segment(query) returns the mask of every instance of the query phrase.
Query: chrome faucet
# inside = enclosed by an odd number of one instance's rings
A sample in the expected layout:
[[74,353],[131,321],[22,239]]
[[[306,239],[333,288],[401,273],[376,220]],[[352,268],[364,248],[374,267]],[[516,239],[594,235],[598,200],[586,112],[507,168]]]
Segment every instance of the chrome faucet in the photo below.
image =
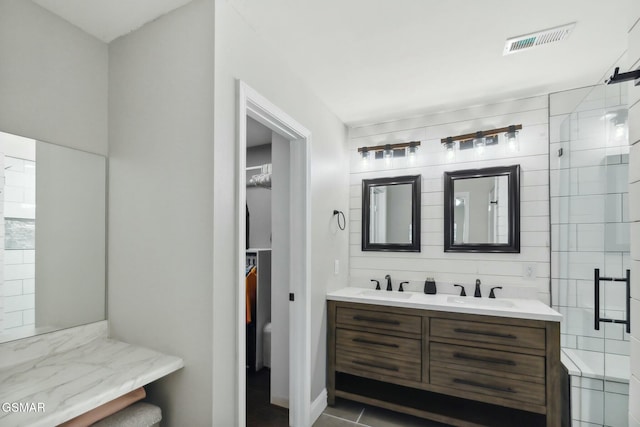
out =
[[480,287],[481,283],[480,279],[476,279],[475,286],[474,298],[475,297],[481,297],[481,291]]
[[386,290],[388,291],[392,291],[391,277],[388,273],[385,277],[385,278],[387,281],[387,285]]

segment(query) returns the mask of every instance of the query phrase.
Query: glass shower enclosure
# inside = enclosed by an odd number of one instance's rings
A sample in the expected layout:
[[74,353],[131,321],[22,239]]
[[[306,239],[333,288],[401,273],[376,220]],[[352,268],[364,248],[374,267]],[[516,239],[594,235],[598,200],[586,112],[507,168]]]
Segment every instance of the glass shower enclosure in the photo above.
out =
[[561,328],[562,359],[570,374],[572,426],[600,426],[623,427],[628,426],[629,352],[629,299],[630,251],[628,208],[628,137],[626,84],[597,86],[550,94],[550,166],[552,306],[564,315]]

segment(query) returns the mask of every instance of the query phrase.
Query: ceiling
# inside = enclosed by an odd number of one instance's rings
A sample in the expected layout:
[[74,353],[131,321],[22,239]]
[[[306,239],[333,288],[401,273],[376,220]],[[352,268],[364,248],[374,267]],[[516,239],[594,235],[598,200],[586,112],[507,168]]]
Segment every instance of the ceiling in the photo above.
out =
[[[629,24],[625,10],[630,10],[629,0],[538,0],[534,2],[514,0],[227,0],[253,29],[277,51],[290,68],[295,71],[341,120],[352,126],[542,94],[598,83],[626,49]],[[40,5],[107,43],[190,1],[183,0],[32,0]],[[505,39],[573,22],[578,23],[569,38],[560,42],[506,56],[502,55]]]
[[[626,48],[629,23],[625,10],[630,10],[629,0],[539,0],[532,2],[517,0],[312,0],[303,1],[281,0],[229,0],[233,6],[256,32],[276,49],[288,64],[343,121],[351,125],[371,123],[402,117],[536,95],[598,83]],[[506,56],[502,55],[505,39],[573,22],[578,23],[569,38],[560,42]]]
[[272,143],[272,131],[268,128],[250,117],[247,116],[247,136],[246,134],[247,147],[253,147]]
[[31,0],[35,3],[73,24],[104,42],[108,43],[120,36],[131,32],[167,13],[190,2],[192,0]]

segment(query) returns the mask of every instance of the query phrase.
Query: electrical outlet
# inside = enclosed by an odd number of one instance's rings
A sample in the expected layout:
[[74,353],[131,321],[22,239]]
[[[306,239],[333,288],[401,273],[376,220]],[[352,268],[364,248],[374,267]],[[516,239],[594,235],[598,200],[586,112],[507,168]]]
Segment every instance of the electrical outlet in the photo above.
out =
[[537,264],[529,263],[523,265],[523,273],[522,275],[523,279],[528,280],[535,280],[537,277]]
[[334,261],[334,275],[338,275],[339,273],[339,261],[340,260],[336,259]]

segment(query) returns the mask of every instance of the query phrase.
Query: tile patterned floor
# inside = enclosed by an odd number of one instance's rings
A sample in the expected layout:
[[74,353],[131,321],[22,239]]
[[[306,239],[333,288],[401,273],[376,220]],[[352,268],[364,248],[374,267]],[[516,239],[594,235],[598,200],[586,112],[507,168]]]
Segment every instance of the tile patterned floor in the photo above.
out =
[[[343,399],[338,398],[335,405],[327,408],[314,424],[313,427],[447,427],[446,425],[430,421]],[[269,403],[269,369],[264,369],[256,373],[247,373],[247,427],[288,427],[288,410]]]
[[402,414],[387,410],[342,399],[336,399],[336,405],[332,407],[328,407],[313,425],[313,427],[448,427],[444,424],[432,422],[424,419]]

